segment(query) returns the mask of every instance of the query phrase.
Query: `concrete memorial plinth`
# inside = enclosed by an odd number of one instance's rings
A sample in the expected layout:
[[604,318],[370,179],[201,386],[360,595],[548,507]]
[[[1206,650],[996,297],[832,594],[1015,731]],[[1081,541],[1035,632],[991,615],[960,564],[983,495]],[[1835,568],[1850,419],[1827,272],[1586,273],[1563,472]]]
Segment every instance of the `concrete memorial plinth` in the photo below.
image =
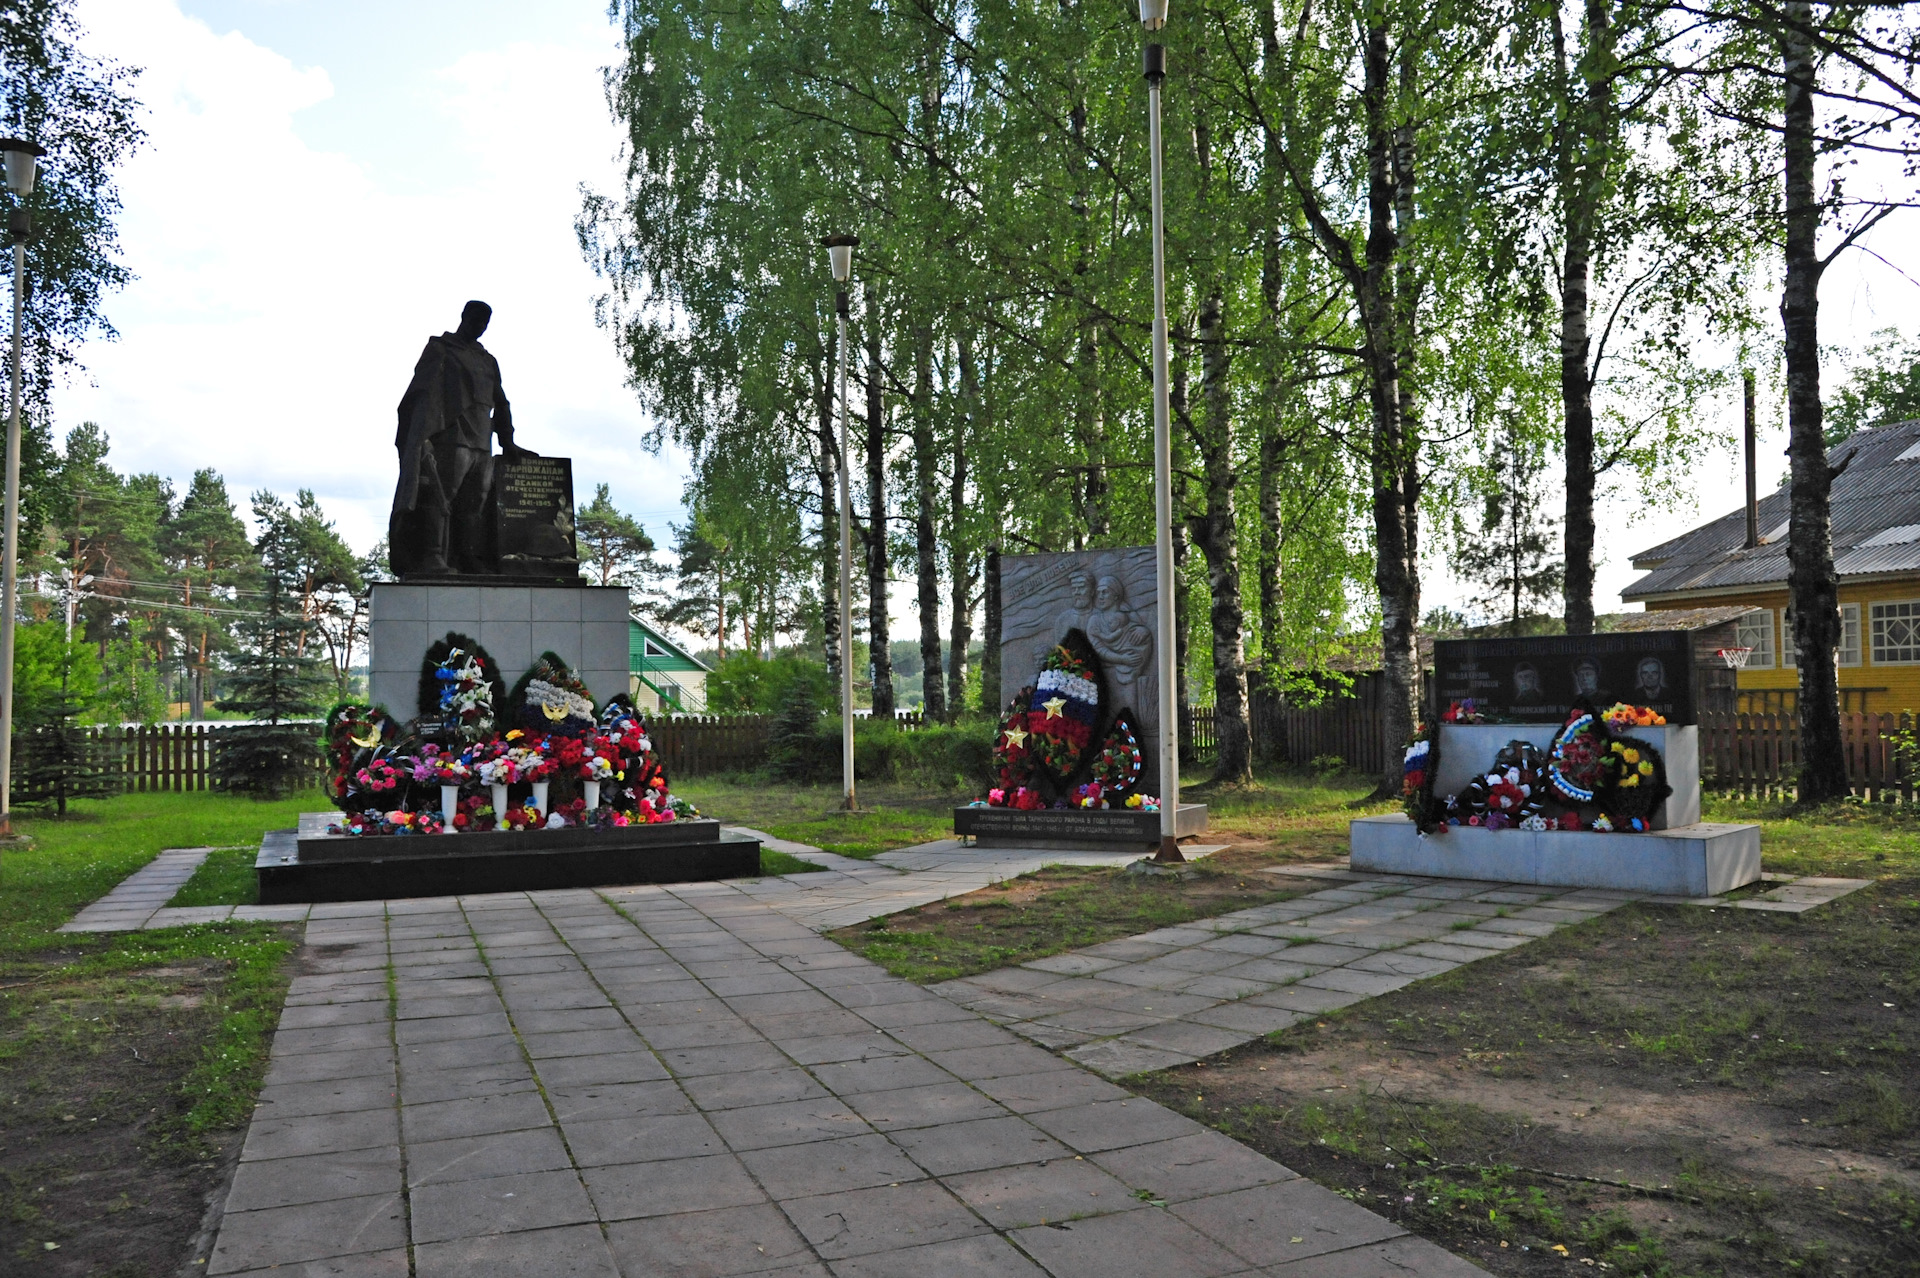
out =
[[[1439,725],[1439,755],[1433,793],[1444,796],[1459,793],[1472,777],[1489,772],[1499,751],[1512,740],[1525,740],[1545,753],[1559,727],[1558,723],[1507,723],[1503,724]],[[1621,730],[1613,734],[1645,741],[1662,755],[1673,794],[1652,814],[1651,823],[1656,830],[1691,825],[1699,820],[1701,808],[1697,726],[1688,723]]]
[[1350,824],[1351,868],[1362,871],[1567,887],[1582,887],[1688,897],[1716,896],[1759,879],[1760,873],[1760,827],[1748,824],[1696,823],[1643,834],[1617,832],[1496,830],[1461,826],[1422,836],[1407,816],[1394,814],[1356,819]]
[[1118,710],[1128,711],[1145,762],[1139,788],[1147,794],[1160,794],[1157,660],[1158,643],[1154,549],[1150,546],[1000,557],[1002,621],[1000,707],[1007,708],[1022,689],[1033,685],[1048,654],[1073,630],[1082,630],[1102,665],[1106,699],[1095,741]]
[[[1122,810],[1021,810],[1003,807],[963,807],[954,809],[955,833],[981,847],[1007,847],[1046,850],[1102,850],[1118,847],[1156,848],[1160,840],[1160,814],[1156,811]],[[1207,827],[1207,806],[1183,803],[1175,810],[1175,830],[1177,838],[1203,834]]]
[[[1034,685],[1050,653],[1074,632],[1082,634],[1098,660],[1102,700],[1092,728],[1088,757],[1096,755],[1120,714],[1131,724],[1144,763],[1135,791],[1156,796],[1165,793],[1158,766],[1162,726],[1159,718],[1157,592],[1153,546],[999,557],[1001,605],[1000,704],[1003,709]],[[1156,847],[1160,839],[1160,814],[1122,808],[1102,810],[969,807],[955,809],[955,832],[980,846],[1073,850]],[[1206,805],[1178,804],[1174,814],[1177,837],[1203,834],[1207,826]]]
[[487,584],[377,583],[371,587],[369,609],[370,700],[403,720],[415,714],[421,663],[429,646],[451,631],[466,635],[486,649],[510,683],[535,663],[542,652],[553,651],[583,680],[597,704],[629,690],[629,596],[625,587],[520,583],[495,578]]
[[337,813],[302,813],[299,829],[268,832],[255,862],[260,904],[363,900],[708,880],[758,875],[761,841],[747,835],[721,829],[717,820],[695,819],[603,829],[571,828],[426,835],[352,836],[326,833]]

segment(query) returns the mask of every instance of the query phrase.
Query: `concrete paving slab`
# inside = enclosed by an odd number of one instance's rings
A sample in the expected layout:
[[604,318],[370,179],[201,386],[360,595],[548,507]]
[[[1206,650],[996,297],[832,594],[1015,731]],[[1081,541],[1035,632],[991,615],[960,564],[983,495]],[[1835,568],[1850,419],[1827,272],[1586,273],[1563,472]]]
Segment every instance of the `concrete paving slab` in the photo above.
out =
[[[1175,1052],[1115,1037],[1073,1046],[1071,1063],[945,998],[896,979],[811,932],[820,918],[784,908],[811,891],[760,894],[707,885],[676,890],[542,893],[455,901],[391,916],[363,909],[311,920],[308,936],[351,945],[330,976],[300,978],[220,1241],[220,1272],[322,1265],[368,1274],[420,1275],[738,1273],[814,1278],[1139,1272],[1240,1275],[1252,1269],[1232,1195],[1291,1183],[1289,1170],[1095,1076],[1164,1066],[1302,1013],[1264,1001],[1359,997],[1287,985],[1235,1002],[1099,979],[1094,974],[1176,950],[1156,940],[1139,953],[1027,970],[1047,982],[1012,993],[975,986],[972,998],[1011,998],[1131,1024],[1183,1049]],[[1220,946],[1245,928],[1162,929],[1239,965],[1259,961],[1269,942]],[[393,1195],[355,1193],[360,1175],[396,1177],[403,1157],[411,1184],[412,1220]],[[487,963],[431,943],[466,926],[482,933]],[[868,882],[907,882],[948,869],[862,867]],[[400,1007],[385,1000],[386,965],[401,970]],[[977,851],[920,850],[926,864]],[[1190,1221],[1171,1210],[1214,1202]],[[1217,981],[1207,960],[1187,978]],[[920,888],[965,889],[967,876]],[[1079,1032],[1034,1024],[1035,1035]]]

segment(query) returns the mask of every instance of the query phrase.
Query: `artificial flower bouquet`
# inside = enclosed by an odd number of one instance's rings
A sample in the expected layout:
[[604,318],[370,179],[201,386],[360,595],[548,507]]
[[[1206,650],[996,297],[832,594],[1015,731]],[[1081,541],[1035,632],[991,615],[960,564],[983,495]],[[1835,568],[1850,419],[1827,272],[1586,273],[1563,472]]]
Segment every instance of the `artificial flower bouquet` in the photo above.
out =
[[473,778],[473,769],[465,755],[428,742],[422,746],[420,753],[413,759],[412,776],[415,781],[426,785],[455,786],[463,785]]
[[1650,708],[1622,702],[1608,707],[1602,715],[1608,729],[1615,732],[1624,732],[1631,729],[1666,725],[1666,721],[1663,715]]

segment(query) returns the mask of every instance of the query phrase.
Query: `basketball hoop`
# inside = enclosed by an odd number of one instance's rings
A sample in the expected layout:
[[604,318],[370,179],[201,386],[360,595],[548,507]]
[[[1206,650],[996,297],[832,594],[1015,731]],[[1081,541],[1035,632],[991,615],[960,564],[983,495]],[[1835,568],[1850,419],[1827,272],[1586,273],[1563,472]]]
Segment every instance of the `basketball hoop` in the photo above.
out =
[[1736,670],[1745,668],[1753,650],[1750,646],[1717,649],[1717,654],[1723,661],[1727,668]]

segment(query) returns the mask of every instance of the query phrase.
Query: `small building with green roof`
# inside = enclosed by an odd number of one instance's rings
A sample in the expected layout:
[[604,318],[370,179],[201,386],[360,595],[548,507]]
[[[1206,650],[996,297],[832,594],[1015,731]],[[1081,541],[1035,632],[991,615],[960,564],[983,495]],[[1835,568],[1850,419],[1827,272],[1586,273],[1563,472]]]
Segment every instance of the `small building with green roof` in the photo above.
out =
[[710,668],[658,630],[629,616],[629,651],[630,693],[636,706],[644,712],[668,712],[703,713],[706,706],[706,683]]

